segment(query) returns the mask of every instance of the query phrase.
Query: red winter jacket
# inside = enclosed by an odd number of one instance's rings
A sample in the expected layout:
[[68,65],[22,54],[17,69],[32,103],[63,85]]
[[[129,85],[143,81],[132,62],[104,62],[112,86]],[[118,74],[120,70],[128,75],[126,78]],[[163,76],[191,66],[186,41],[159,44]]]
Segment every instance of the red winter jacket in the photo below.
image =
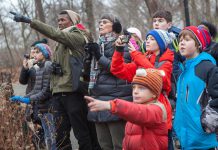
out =
[[[113,101],[112,102],[113,107],[114,107],[112,112],[127,121],[128,121],[125,128],[125,136],[123,142],[123,150],[167,150],[168,144],[168,132],[166,120],[164,121],[163,113],[164,113],[161,107],[157,105],[150,103],[152,104],[137,104],[117,99]],[[164,106],[163,105],[163,109],[165,109]],[[166,110],[165,110],[165,114],[166,114]],[[161,102],[160,105],[162,105]]]
[[[154,64],[155,64],[156,55],[153,53],[146,52],[148,53],[142,54],[141,52],[137,51],[132,52],[131,55],[133,61],[130,63],[124,63],[123,56],[123,54],[119,52],[115,51],[112,58],[111,69],[110,71],[117,77],[121,79],[127,80],[132,83],[133,78],[135,75],[137,68],[155,68]],[[159,59],[159,62],[165,62],[157,69],[162,70],[165,72],[165,76],[163,78],[163,91],[165,91],[160,94],[159,100],[165,107],[167,111],[167,115],[168,129],[172,129],[172,109],[169,101],[163,93],[165,93],[168,95],[171,90],[171,77],[173,66],[174,55],[172,51],[168,48],[161,56]]]

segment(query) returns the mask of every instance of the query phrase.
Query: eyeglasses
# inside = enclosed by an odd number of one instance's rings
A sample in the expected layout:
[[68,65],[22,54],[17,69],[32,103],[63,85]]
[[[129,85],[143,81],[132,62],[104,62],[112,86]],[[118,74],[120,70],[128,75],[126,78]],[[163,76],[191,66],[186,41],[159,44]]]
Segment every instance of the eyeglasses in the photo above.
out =
[[104,20],[100,20],[99,23],[99,24],[104,23],[102,24],[113,23],[111,21],[104,19],[106,20],[102,19]]

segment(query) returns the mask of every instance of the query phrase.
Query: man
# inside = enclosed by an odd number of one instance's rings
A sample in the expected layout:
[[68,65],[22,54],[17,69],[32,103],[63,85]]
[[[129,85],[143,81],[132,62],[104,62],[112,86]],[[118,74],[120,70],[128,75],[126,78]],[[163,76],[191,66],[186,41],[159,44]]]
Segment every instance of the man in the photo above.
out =
[[53,72],[51,76],[51,90],[53,95],[52,104],[52,110],[53,110],[56,122],[56,129],[57,135],[56,139],[58,148],[66,150],[71,149],[70,134],[71,126],[78,141],[80,150],[89,150],[94,149],[92,145],[92,140],[95,141],[96,137],[91,137],[90,132],[88,127],[87,114],[87,106],[85,101],[84,96],[79,87],[80,73],[82,69],[81,63],[85,55],[84,46],[88,40],[88,36],[87,32],[83,26],[79,24],[80,20],[80,16],[73,11],[69,10],[63,10],[58,16],[58,23],[59,29],[52,27],[37,20],[32,20],[24,16],[11,12],[11,13],[15,15],[14,20],[18,22],[22,22],[29,23],[31,27],[41,33],[57,42],[57,45],[54,51],[52,62],[53,62]]

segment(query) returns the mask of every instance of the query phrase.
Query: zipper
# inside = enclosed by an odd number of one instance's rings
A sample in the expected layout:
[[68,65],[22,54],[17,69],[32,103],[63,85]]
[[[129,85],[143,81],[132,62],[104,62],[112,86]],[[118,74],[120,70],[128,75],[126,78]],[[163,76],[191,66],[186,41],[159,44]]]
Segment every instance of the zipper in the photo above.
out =
[[186,91],[186,102],[188,102],[189,90],[189,88],[187,84]]

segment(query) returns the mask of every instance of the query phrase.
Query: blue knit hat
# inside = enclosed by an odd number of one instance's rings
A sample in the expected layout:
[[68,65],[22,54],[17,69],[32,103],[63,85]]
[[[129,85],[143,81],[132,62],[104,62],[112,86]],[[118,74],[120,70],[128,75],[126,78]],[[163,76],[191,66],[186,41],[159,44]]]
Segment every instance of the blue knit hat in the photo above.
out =
[[147,34],[146,36],[146,40],[148,36],[151,35],[154,37],[157,42],[158,45],[160,49],[160,55],[162,55],[166,50],[169,44],[173,42],[173,41],[176,37],[173,33],[169,33],[166,31],[158,29],[152,29],[154,30],[150,30]]
[[40,50],[40,53],[41,51],[43,55],[46,59],[50,59],[52,54],[52,52],[50,48],[47,44],[45,44],[39,43],[41,44],[37,44],[34,46]]

